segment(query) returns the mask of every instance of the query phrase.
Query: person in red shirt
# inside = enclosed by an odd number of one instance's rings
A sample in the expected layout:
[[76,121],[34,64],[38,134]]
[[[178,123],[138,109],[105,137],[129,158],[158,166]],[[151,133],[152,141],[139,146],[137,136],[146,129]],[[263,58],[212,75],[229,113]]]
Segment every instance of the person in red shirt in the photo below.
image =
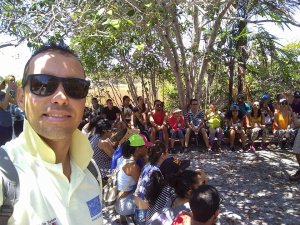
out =
[[182,148],[181,147],[181,152],[183,151],[184,147],[184,131],[185,125],[184,118],[182,114],[182,110],[178,108],[175,108],[172,113],[172,114],[169,119],[169,125],[171,129],[170,131],[171,133],[171,151],[174,150],[174,144],[177,137],[180,140]]
[[169,145],[169,140],[167,122],[167,115],[163,108],[163,103],[159,100],[155,100],[154,103],[154,110],[152,110],[149,114],[149,119],[151,124],[150,135],[150,139],[152,143],[154,143],[156,138],[157,132],[159,132],[162,134],[162,138],[164,142],[166,147],[170,146]]

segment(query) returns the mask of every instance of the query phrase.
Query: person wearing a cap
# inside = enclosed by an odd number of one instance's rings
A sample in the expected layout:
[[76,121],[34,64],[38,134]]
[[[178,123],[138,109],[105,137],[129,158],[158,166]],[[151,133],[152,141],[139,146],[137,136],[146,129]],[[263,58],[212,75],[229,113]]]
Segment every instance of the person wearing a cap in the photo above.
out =
[[175,151],[174,150],[174,144],[177,137],[180,140],[182,149],[181,152],[183,152],[184,146],[184,135],[185,123],[184,118],[182,114],[182,110],[178,108],[176,108],[172,111],[172,115],[169,118],[169,123],[171,130],[170,129],[171,135],[171,152]]
[[140,175],[136,189],[134,193],[134,199],[136,207],[134,216],[136,224],[141,225],[145,225],[146,223],[146,217],[147,211],[149,207],[149,203],[146,198],[146,196],[147,188],[151,178],[153,172],[156,171],[160,172],[160,166],[164,161],[164,160],[168,158],[168,152],[166,147],[162,141],[158,140],[157,140],[152,147],[148,149],[148,162],[143,168]]
[[292,175],[288,178],[292,181],[296,181],[300,180],[300,130],[299,132],[300,124],[300,91],[295,91],[294,94],[294,98],[293,103],[291,106],[293,110],[293,119],[294,127],[295,131],[298,130],[294,141],[293,148],[293,153],[295,154],[296,158],[297,161],[299,165],[299,169],[297,170],[295,174]]
[[244,94],[238,94],[237,97],[237,105],[239,106],[239,110],[240,110],[243,116],[244,117],[251,112],[251,108],[249,104],[246,101],[245,103],[245,98]]
[[164,103],[159,100],[155,100],[154,103],[154,108],[149,114],[149,119],[151,124],[150,139],[153,144],[156,140],[157,132],[160,136],[160,132],[162,134],[162,138],[164,142],[167,147],[169,146],[169,139],[167,121],[168,117],[166,112],[164,111],[163,104]]
[[234,144],[235,138],[237,133],[239,135],[242,141],[242,144],[243,150],[246,150],[246,138],[245,131],[243,125],[243,115],[239,109],[239,106],[235,104],[232,104],[230,108],[230,112],[226,115],[227,123],[228,128],[229,126],[229,132],[230,146],[230,150],[235,151]]
[[117,187],[119,192],[117,200],[115,204],[115,209],[118,214],[124,216],[133,215],[135,206],[133,199],[133,193],[136,187],[140,174],[140,168],[135,161],[145,158],[147,154],[146,148],[153,145],[143,136],[139,134],[133,134],[121,145],[123,146],[122,151],[122,157],[118,160],[118,164],[116,168],[118,170],[117,175]]
[[[6,81],[1,75],[0,77],[0,146],[5,144],[6,142],[11,140],[12,139],[13,129],[12,118],[10,110],[10,104],[17,104],[16,101],[16,88],[17,88],[15,84],[9,81]],[[4,90],[7,85],[6,91],[4,91]]]
[[[287,99],[283,98],[279,100],[279,106],[277,110],[275,111],[274,115],[273,132],[275,137],[277,137],[279,146],[282,148],[284,148],[285,143],[290,140],[292,132],[291,125],[292,121],[292,117],[291,113],[289,109]],[[286,139],[286,141],[284,141],[284,136]]]
[[269,94],[265,93],[261,96],[260,107],[260,108],[264,116],[265,120],[265,122],[266,126],[271,128],[274,116],[275,109],[271,100]]

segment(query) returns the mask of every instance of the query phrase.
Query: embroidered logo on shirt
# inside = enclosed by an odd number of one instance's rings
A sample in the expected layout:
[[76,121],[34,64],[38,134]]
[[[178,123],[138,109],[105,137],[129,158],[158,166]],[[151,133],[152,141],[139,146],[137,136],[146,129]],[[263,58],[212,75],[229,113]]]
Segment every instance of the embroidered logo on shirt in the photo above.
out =
[[96,216],[101,213],[101,206],[100,199],[99,195],[97,196],[92,199],[88,201],[87,202],[87,206],[88,206],[91,218],[95,217]]
[[46,221],[48,222],[44,222],[40,225],[57,225],[57,223],[55,222],[57,222],[56,218],[53,218],[53,219]]

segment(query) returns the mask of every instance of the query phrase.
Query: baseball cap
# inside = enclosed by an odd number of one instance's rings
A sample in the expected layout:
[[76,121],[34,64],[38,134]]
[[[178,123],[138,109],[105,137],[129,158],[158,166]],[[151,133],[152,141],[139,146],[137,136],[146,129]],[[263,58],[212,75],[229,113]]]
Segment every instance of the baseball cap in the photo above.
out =
[[141,134],[139,134],[143,139],[146,147],[152,147],[154,144],[152,142],[148,141],[145,135]]
[[134,135],[130,136],[129,140],[130,142],[130,146],[134,147],[138,147],[146,145],[145,144],[144,140],[142,136],[138,134],[132,134]]
[[246,97],[242,94],[238,94],[237,97],[239,99],[244,99]]
[[182,110],[178,108],[175,108],[173,111],[173,113],[178,113],[182,112]]
[[230,110],[232,111],[233,110],[239,110],[239,106],[235,104],[234,104],[230,106]]
[[270,96],[268,94],[264,94],[261,96],[261,100],[269,100],[270,98]]
[[179,172],[180,170],[184,170],[188,167],[190,166],[190,160],[179,160],[178,158],[170,157],[163,161],[163,162],[160,167],[160,169],[163,175],[175,174]]
[[283,103],[288,101],[284,98],[281,98],[279,101],[279,103]]
[[120,143],[118,144],[122,144],[126,141],[134,134],[138,134],[139,132],[139,130],[137,129],[132,129],[126,128],[124,129],[123,129],[119,131],[111,137],[111,141],[115,142],[117,141]]
[[295,99],[296,98],[300,98],[300,91],[295,91],[294,94]]

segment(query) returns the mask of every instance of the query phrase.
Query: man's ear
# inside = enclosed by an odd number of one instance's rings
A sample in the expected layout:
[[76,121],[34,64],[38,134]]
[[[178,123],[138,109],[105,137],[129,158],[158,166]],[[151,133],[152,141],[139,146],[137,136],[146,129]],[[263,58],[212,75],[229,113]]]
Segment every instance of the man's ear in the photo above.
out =
[[24,97],[24,92],[23,88],[20,88],[20,86],[17,90],[17,101],[18,105],[23,111],[25,110],[25,106],[24,101],[25,101],[24,99],[25,95]]

